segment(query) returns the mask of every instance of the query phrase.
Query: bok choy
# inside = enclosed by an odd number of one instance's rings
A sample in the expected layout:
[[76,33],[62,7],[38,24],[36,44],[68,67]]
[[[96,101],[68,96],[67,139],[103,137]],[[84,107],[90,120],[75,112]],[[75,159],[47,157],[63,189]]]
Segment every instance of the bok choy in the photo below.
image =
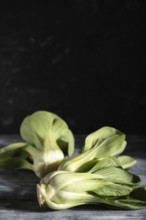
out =
[[59,170],[65,170],[69,171],[78,172],[87,171],[90,164],[94,163],[94,159],[102,160],[104,158],[110,156],[115,156],[123,152],[125,148],[127,143],[125,139],[125,134],[116,129],[112,127],[105,126],[94,132],[90,134],[86,137],[84,146],[82,149],[80,154],[74,157],[62,162],[59,167]]
[[[111,167],[109,168],[104,168],[99,171],[92,173],[82,173],[66,171],[55,171],[45,176],[37,186],[37,195],[38,201],[40,205],[46,205],[55,210],[59,210],[73,207],[86,204],[102,204],[126,209],[140,209],[146,207],[146,200],[143,200],[143,198],[136,198],[135,192],[139,190],[135,188],[139,183],[139,178],[125,170],[121,168],[115,168]],[[144,192],[146,196],[146,191],[143,189]]]
[[125,150],[127,143],[125,134],[117,129],[107,126],[105,126],[90,134],[85,139],[84,145],[83,147],[77,156],[72,156],[74,151],[74,137],[72,132],[64,120],[57,115],[53,113],[45,111],[38,111],[25,117],[20,126],[20,135],[23,141],[18,143],[11,144],[0,149],[0,168],[4,168],[27,169],[32,171],[41,179],[37,186],[37,198],[40,205],[46,205],[50,208],[56,210],[64,209],[86,204],[105,205],[109,207],[115,207],[125,209],[141,209],[146,208],[146,188],[138,188],[141,180],[138,176],[130,172],[130,168],[136,164],[136,160],[130,156],[126,155],[121,155]]
[[71,131],[65,121],[57,115],[53,113],[45,111],[38,111],[28,116],[22,121],[20,128],[20,134],[24,142],[11,144],[1,149],[0,150],[0,168],[23,168],[31,170],[40,178],[52,170],[56,170],[59,165],[64,159],[67,156],[71,156],[74,151],[74,137]]

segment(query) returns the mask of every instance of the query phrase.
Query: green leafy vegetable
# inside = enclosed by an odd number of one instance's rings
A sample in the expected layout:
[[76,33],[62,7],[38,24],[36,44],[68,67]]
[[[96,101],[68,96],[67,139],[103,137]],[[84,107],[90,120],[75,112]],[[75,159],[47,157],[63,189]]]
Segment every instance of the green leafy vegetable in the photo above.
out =
[[125,134],[121,132],[114,128],[108,127],[104,127],[87,136],[85,140],[85,144],[80,154],[62,163],[59,168],[61,170],[66,170],[76,172],[76,171],[80,172],[85,171],[85,166],[87,169],[89,162],[89,161],[93,161],[93,159],[97,158],[101,160],[102,159],[106,157],[111,156],[117,155],[123,152],[126,146]]
[[[99,203],[113,206],[120,207],[120,205],[124,208],[128,207],[131,203],[129,195],[132,193],[133,187],[135,184],[134,180],[134,176],[126,171],[118,168],[107,170],[110,168],[107,168],[106,173],[104,169],[97,173],[80,173],[76,172],[76,173],[68,171],[55,171],[45,176],[37,186],[37,197],[40,205],[44,204],[48,206],[52,209],[58,210],[63,209],[69,208],[85,204],[99,204]],[[122,203],[125,199],[127,202],[127,206],[122,206]]]
[[42,111],[38,111],[26,117],[22,122],[20,128],[20,132],[21,136],[25,143],[18,143],[12,144],[1,149],[0,150],[0,168],[10,168],[8,167],[17,168],[24,168],[28,169],[33,170],[38,177],[42,177],[50,171],[57,169],[58,165],[64,160],[65,156],[71,156],[74,150],[74,138],[72,133],[65,121],[55,114],[50,112]]
[[20,128],[20,135],[24,142],[11,144],[0,149],[0,168],[12,168],[19,169],[21,168],[33,171],[41,180],[39,184],[37,184],[37,197],[40,205],[46,205],[55,210],[65,209],[85,204],[103,204],[109,207],[115,207],[125,209],[141,209],[146,207],[146,188],[137,188],[141,181],[139,177],[129,171],[129,168],[136,164],[136,160],[130,156],[124,155],[120,155],[125,149],[127,143],[125,134],[115,128],[107,126],[103,127],[87,136],[83,147],[78,155],[67,160],[65,157],[73,155],[74,149],[74,136],[64,120],[55,114],[45,111],[38,111],[28,116],[22,121]]

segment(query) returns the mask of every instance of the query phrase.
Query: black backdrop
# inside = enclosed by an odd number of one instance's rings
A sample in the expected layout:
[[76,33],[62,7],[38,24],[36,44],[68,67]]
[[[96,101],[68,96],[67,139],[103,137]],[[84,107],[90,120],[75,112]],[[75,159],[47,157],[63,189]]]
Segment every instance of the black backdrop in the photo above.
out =
[[20,124],[23,118],[27,115],[38,110],[47,110],[55,113],[64,118],[75,134],[89,133],[105,125],[113,126],[127,133],[132,134],[137,133],[142,134],[146,133],[146,82],[145,78],[146,70],[146,24],[145,20],[146,16],[146,5],[145,1],[139,0],[125,0],[121,1],[113,0],[108,1],[100,0],[87,0],[51,1],[33,1],[19,1],[5,2],[5,5],[0,7],[0,133],[18,133]]

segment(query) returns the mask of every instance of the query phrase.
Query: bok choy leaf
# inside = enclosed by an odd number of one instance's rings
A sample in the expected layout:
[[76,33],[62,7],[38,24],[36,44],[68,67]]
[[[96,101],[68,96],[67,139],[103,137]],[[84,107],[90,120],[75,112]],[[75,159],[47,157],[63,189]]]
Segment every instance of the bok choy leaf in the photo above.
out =
[[64,162],[59,166],[59,170],[66,170],[76,172],[88,171],[85,169],[88,169],[88,165],[93,162],[94,158],[95,159],[101,160],[109,156],[115,156],[123,152],[126,146],[125,134],[124,134],[116,129],[111,127],[104,127],[100,129],[87,136],[85,140],[85,144],[80,154]]

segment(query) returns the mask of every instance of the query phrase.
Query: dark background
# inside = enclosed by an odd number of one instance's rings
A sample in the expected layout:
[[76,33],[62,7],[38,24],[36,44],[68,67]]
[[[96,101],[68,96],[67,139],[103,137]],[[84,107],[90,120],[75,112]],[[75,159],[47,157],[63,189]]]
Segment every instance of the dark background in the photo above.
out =
[[99,0],[91,0],[47,1],[29,1],[5,1],[5,5],[0,7],[0,133],[18,133],[20,124],[22,120],[25,116],[38,110],[47,110],[55,113],[62,117],[76,134],[89,133],[105,125],[113,126],[129,134],[146,134],[146,82],[145,78],[146,70],[146,1],[138,0],[109,1]]

